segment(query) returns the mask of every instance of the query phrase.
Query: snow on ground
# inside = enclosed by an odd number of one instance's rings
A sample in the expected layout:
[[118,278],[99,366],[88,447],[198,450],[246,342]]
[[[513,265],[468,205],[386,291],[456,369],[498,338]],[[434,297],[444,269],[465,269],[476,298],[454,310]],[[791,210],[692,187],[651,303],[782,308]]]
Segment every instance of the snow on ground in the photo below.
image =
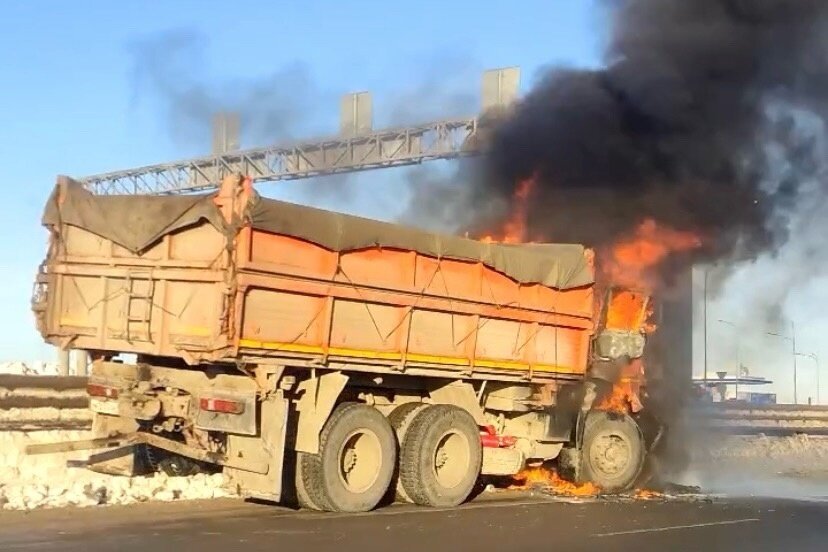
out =
[[709,435],[704,437],[693,439],[691,444],[692,460],[690,467],[677,482],[699,486],[707,492],[739,496],[756,496],[812,500],[825,500],[828,495],[828,437],[803,435],[787,436],[733,436]]
[[[82,468],[67,467],[67,460],[84,458],[85,452],[28,456],[23,452],[26,444],[90,438],[89,431],[0,431],[0,508],[20,510],[72,506],[88,506],[155,501],[201,499],[234,496],[226,487],[223,475],[200,475],[184,478],[172,478],[163,474],[131,478],[98,474]],[[676,482],[701,486],[703,493],[721,493],[743,496],[769,496],[814,499],[828,497],[828,438],[803,435],[784,437],[754,436],[707,436],[692,440],[692,464],[682,480]]]
[[23,452],[26,444],[90,438],[90,433],[85,431],[38,431],[34,432],[0,432],[0,505],[3,509],[26,510],[45,507],[90,506],[105,504],[126,504],[151,500],[164,501],[214,498],[231,496],[230,492],[223,487],[224,481],[222,474],[172,478],[160,473],[150,477],[136,477],[132,478],[100,474],[81,468],[66,467],[67,460],[84,458],[85,452],[28,456]]
[[760,435],[756,436],[730,436],[704,439],[699,442],[694,443],[693,454],[694,461],[702,463],[755,469],[759,469],[773,473],[789,473],[805,475],[828,475],[828,436],[820,436],[798,435],[777,437]]

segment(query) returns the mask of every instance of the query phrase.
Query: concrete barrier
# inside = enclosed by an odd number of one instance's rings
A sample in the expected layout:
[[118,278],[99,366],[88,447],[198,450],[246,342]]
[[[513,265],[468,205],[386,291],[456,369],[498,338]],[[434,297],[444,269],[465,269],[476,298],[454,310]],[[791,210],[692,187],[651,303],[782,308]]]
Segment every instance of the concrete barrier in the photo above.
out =
[[[91,414],[88,410],[88,397],[86,393],[87,378],[79,376],[47,376],[0,374],[0,431],[69,430],[83,430],[91,427]],[[701,429],[736,434],[749,435],[762,433],[770,435],[788,435],[800,433],[815,435],[828,435],[828,406],[780,405],[754,405],[727,403],[715,403],[704,405],[696,405],[685,412],[685,421]]]
[[0,374],[0,431],[71,430],[83,430],[91,427],[91,413],[88,409],[88,397],[86,393],[87,378],[68,376],[43,376]]
[[747,435],[755,434],[778,435],[807,434],[812,435],[828,435],[828,406],[780,405],[761,405],[716,403],[711,405],[697,406],[689,409],[685,414],[685,422],[708,430]]

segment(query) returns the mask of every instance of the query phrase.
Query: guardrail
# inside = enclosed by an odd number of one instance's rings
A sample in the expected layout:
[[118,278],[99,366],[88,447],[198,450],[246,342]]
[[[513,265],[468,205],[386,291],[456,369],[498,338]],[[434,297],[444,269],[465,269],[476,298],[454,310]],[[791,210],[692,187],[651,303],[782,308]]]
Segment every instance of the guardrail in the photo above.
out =
[[772,435],[803,433],[817,435],[828,435],[828,406],[782,405],[718,404],[694,406],[686,412],[685,421],[689,424],[697,423],[710,430],[739,434],[757,434],[762,433]]
[[[91,414],[88,410],[88,397],[86,393],[87,378],[76,376],[28,376],[0,374],[0,431],[25,431],[67,429],[88,429],[91,425]],[[828,435],[828,406],[778,405],[759,405],[720,403],[696,405],[686,410],[684,418],[686,423],[714,431],[736,434],[757,434],[762,433],[772,435],[803,433],[818,435]]]
[[0,431],[22,431],[88,429],[91,425],[91,413],[88,409],[88,397],[86,393],[87,378],[68,376],[37,376],[0,374]]

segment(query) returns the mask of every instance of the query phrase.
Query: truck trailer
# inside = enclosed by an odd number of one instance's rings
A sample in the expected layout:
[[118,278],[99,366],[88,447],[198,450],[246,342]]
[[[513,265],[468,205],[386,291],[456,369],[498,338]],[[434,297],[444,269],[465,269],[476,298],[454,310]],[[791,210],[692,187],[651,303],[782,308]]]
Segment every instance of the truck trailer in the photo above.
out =
[[[88,388],[93,419],[92,439],[32,446],[29,453],[90,450],[85,466],[95,471],[132,476],[160,469],[174,476],[220,470],[242,495],[276,502],[294,500],[313,510],[351,512],[372,510],[389,497],[425,506],[448,507],[467,501],[482,476],[512,476],[531,463],[557,461],[560,472],[577,481],[589,481],[609,492],[630,488],[643,469],[647,446],[638,422],[640,374],[635,368],[643,355],[649,296],[637,291],[596,285],[594,254],[582,245],[485,243],[264,198],[256,193],[249,178],[233,174],[212,194],[177,196],[97,196],[67,177],[60,177],[42,216],[50,237],[47,256],[38,273],[32,302],[38,329],[48,344],[87,352],[92,360]],[[604,399],[623,388],[622,401]]]

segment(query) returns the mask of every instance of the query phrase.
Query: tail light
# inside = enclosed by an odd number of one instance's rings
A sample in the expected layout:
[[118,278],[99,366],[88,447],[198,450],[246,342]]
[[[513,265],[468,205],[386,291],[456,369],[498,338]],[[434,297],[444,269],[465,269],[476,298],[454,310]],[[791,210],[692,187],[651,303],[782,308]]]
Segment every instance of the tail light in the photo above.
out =
[[201,410],[220,413],[231,414],[242,414],[244,411],[244,403],[242,402],[228,399],[208,398],[201,398],[199,403]]
[[114,399],[118,398],[119,394],[118,389],[116,388],[100,384],[90,383],[87,386],[87,392],[89,396],[94,397]]

